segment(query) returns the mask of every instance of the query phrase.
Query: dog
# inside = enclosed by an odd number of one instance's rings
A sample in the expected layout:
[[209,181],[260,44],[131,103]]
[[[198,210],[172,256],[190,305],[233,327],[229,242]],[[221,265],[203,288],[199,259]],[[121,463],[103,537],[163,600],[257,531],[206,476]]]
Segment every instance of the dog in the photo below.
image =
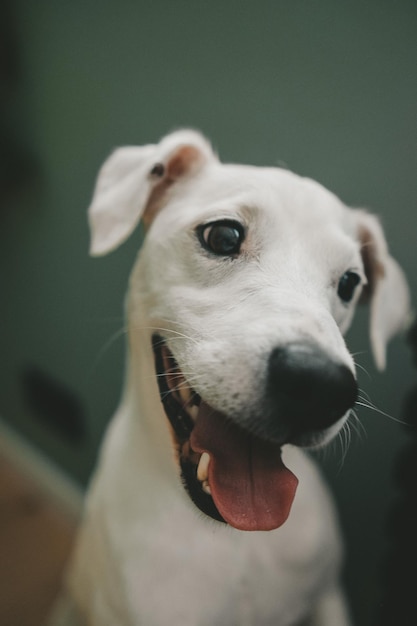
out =
[[90,208],[91,254],[99,257],[119,247],[142,220],[146,236],[130,278],[126,307],[128,342],[126,382],[119,409],[110,424],[87,498],[85,514],[67,579],[67,598],[60,622],[90,626],[292,626],[347,626],[351,621],[339,580],[342,550],[334,506],[318,470],[305,450],[325,445],[342,430],[353,410],[358,392],[354,361],[343,340],[359,300],[370,303],[370,341],[378,368],[384,369],[387,342],[403,328],[409,312],[408,288],[402,270],[390,254],[378,219],[364,210],[347,208],[337,197],[316,182],[280,168],[222,164],[207,139],[195,130],[178,130],[151,146],[118,148],[101,168]]

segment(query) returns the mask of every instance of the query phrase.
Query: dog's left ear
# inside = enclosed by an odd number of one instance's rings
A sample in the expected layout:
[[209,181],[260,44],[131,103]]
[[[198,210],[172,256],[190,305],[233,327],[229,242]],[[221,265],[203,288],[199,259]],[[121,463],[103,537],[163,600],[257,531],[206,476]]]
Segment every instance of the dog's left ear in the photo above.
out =
[[361,210],[354,210],[354,214],[357,230],[357,235],[361,244],[361,252],[368,283],[365,287],[362,296],[362,302],[370,302],[370,337],[373,355],[378,369],[383,370],[386,364],[386,347],[389,340],[396,334],[405,328],[410,316],[410,300],[409,291],[405,276],[401,268],[389,253],[384,233],[379,221],[376,217]]
[[198,132],[191,130],[179,130],[163,138],[159,144],[140,147],[132,146],[119,148],[113,152],[103,165],[99,173],[92,201],[88,211],[91,234],[90,254],[94,256],[104,255],[120,246],[131,234],[141,218],[146,226],[150,224],[158,211],[166,201],[168,189],[179,181],[187,179],[197,174],[208,162],[217,160],[208,141]]

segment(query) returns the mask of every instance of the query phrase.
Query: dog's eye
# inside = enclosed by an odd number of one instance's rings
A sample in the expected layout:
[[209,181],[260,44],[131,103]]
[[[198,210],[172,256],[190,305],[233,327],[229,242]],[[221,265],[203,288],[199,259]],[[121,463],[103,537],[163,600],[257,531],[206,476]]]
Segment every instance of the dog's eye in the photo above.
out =
[[356,288],[361,281],[360,276],[356,273],[352,271],[346,271],[343,275],[339,281],[338,286],[338,295],[343,302],[347,303],[351,301],[353,297]]
[[214,254],[220,256],[233,256],[239,253],[242,242],[244,238],[244,230],[241,224],[238,222],[226,220],[222,220],[201,226],[198,230],[199,237],[202,244],[205,248]]

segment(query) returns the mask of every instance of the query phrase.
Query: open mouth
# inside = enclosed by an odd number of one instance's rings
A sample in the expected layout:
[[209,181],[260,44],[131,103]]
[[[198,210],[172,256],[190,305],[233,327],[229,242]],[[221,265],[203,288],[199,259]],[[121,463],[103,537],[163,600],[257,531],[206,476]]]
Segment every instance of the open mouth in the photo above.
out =
[[153,343],[156,371],[161,400],[174,434],[184,485],[195,505],[204,513],[213,519],[227,523],[240,530],[271,530],[282,525],[288,517],[295,496],[298,480],[282,462],[280,446],[276,443],[260,439],[237,425],[223,413],[211,407],[189,386],[174,357],[161,337],[154,334]]

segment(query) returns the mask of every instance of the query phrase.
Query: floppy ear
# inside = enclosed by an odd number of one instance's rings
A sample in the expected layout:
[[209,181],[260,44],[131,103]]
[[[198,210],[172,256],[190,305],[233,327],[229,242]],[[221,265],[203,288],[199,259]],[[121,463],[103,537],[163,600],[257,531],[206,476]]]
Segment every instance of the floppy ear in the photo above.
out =
[[104,255],[121,245],[131,234],[141,218],[148,227],[159,208],[163,206],[168,188],[177,181],[196,174],[207,162],[216,158],[207,140],[195,130],[181,130],[166,136],[159,144],[140,147],[124,147],[116,149],[104,163],[99,173],[91,204],[88,211],[91,234],[90,254],[94,256]]
[[376,217],[365,212],[359,210],[355,211],[357,222],[357,232],[361,245],[361,250],[365,271],[368,281],[362,296],[362,300],[370,303],[370,339],[375,362],[379,370],[384,370],[386,363],[386,346],[389,340],[397,333],[404,329],[410,315],[410,300],[408,287],[404,273],[396,261],[390,256],[384,234],[379,221]]

